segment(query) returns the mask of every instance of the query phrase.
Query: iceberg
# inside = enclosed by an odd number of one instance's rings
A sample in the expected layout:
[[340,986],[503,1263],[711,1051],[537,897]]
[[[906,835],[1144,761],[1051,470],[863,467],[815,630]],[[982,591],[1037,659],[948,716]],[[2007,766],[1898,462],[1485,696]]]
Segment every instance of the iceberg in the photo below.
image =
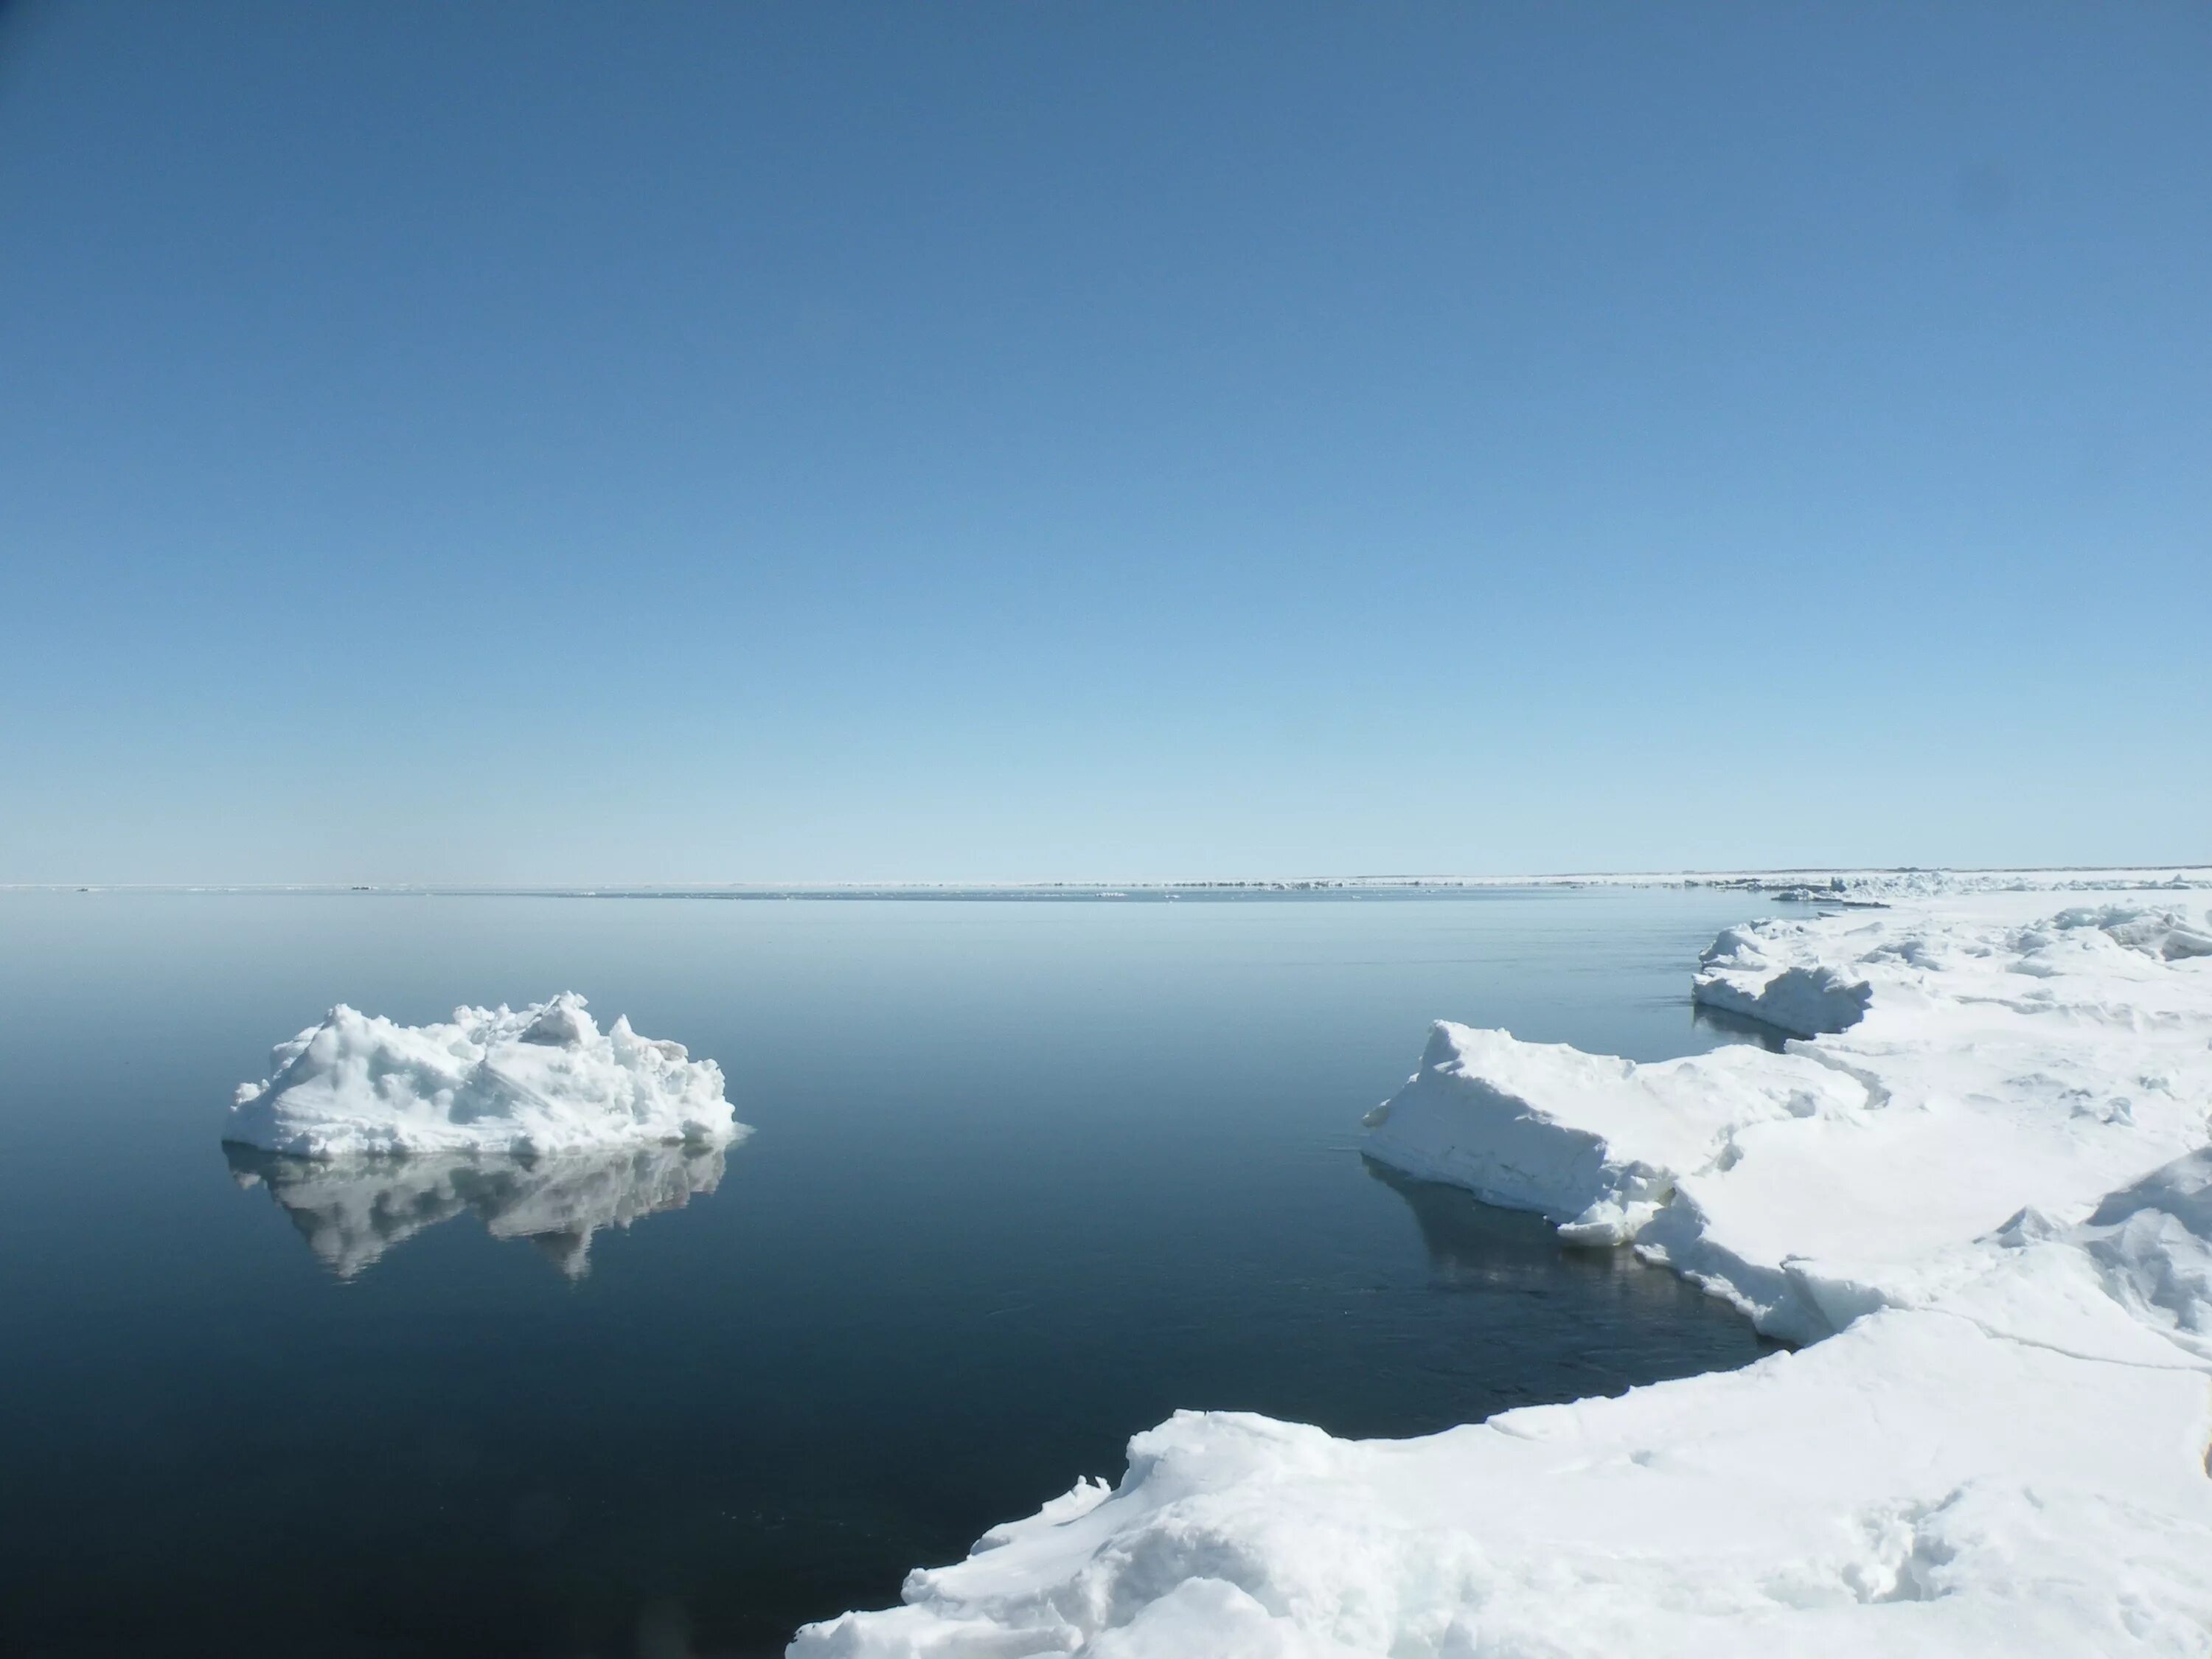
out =
[[573,1280],[588,1273],[590,1245],[596,1232],[685,1206],[692,1196],[714,1193],[726,1170],[726,1146],[678,1144],[566,1153],[534,1161],[502,1154],[451,1153],[398,1158],[359,1155],[337,1159],[297,1158],[233,1144],[224,1150],[239,1187],[264,1187],[294,1224],[316,1257],[338,1278],[350,1280],[416,1233],[465,1213],[473,1213],[494,1238],[526,1240]]
[[[1119,1483],[1085,1480],[1032,1516],[988,1532],[965,1561],[911,1573],[896,1608],[843,1615],[799,1632],[792,1659],[1540,1659],[1762,1656],[2212,1655],[2212,951],[2199,890],[2094,891],[2073,872],[2037,884],[2009,872],[2001,880],[1884,882],[1885,907],[1730,929],[1698,969],[1723,1006],[1801,1032],[1778,1052],[1747,1046],[1644,1065],[1446,1022],[1433,1027],[1414,1075],[1366,1120],[1365,1153],[1382,1166],[1548,1216],[1571,1241],[1629,1249],[1735,1304],[1761,1329],[1797,1345],[1747,1366],[1592,1400],[1516,1410],[1419,1440],[1359,1442],[1239,1413],[1183,1413],[1133,1440]],[[2052,915],[2054,890],[2083,896]]]
[[600,1032],[581,995],[567,993],[521,1009],[460,1007],[450,1022],[407,1027],[338,1005],[319,1023],[272,1049],[269,1078],[239,1088],[224,1133],[225,1142],[305,1159],[490,1152],[527,1158],[637,1143],[722,1145],[741,1133],[714,1061],[691,1059],[682,1044],[639,1036],[623,1017]]

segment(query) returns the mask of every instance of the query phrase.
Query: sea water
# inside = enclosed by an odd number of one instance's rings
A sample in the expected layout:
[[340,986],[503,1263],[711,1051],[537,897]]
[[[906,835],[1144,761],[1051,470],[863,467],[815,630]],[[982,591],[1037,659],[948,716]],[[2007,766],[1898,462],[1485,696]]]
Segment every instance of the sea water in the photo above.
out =
[[[1649,1060],[1735,1039],[1693,1018],[1687,992],[1694,953],[1718,928],[1772,906],[1736,891],[1588,889],[1142,902],[21,892],[0,894],[0,1350],[9,1404],[0,1425],[0,1648],[29,1654],[774,1655],[801,1621],[893,1601],[908,1568],[959,1558],[981,1532],[1094,1476],[1119,1477],[1127,1437],[1181,1407],[1265,1412],[1358,1436],[1419,1435],[1497,1412],[1750,1361],[1762,1346],[1735,1313],[1624,1253],[1565,1250],[1542,1222],[1381,1173],[1358,1155],[1358,1115],[1403,1081],[1437,1017]],[[639,1188],[627,1227],[541,1231],[501,1170],[434,1202],[404,1179],[332,1194],[271,1180],[218,1144],[233,1085],[264,1076],[267,1049],[341,1001],[411,1023],[568,989],[721,1064],[749,1137],[713,1172],[586,1172]]]

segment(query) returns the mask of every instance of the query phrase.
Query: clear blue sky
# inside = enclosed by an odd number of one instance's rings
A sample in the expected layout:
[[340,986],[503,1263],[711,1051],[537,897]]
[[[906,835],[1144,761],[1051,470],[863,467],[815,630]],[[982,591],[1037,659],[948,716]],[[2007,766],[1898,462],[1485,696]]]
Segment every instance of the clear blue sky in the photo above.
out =
[[2212,6],[1462,4],[336,5],[9,5],[0,21],[0,879],[578,881],[1207,875],[2212,859]]

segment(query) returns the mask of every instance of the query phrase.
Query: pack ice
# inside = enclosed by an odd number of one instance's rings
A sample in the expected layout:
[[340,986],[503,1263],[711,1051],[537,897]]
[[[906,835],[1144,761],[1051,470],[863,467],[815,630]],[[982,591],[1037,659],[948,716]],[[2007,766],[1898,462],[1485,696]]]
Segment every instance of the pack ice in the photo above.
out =
[[793,1659],[1003,1659],[1073,1653],[1098,1659],[1652,1659],[1775,1656],[2197,1656],[2212,1646],[2212,933],[2200,892],[1997,892],[1925,882],[1875,909],[1731,929],[1700,969],[1698,994],[1820,1036],[1644,1065],[1442,1023],[1407,1085],[1368,1116],[1367,1152],[1388,1166],[1550,1216],[1573,1242],[1629,1247],[1734,1303],[1762,1328],[1803,1345],[1741,1370],[1504,1414],[1418,1441],[1358,1443],[1248,1414],[1185,1413],[1134,1439],[1119,1485],[1091,1481],[983,1538],[967,1561],[909,1575],[902,1606],[806,1627]]
[[479,1152],[531,1158],[640,1142],[716,1144],[739,1132],[719,1066],[709,1060],[692,1060],[682,1044],[639,1036],[623,1017],[602,1033],[579,994],[565,993],[519,1010],[460,1007],[450,1022],[407,1027],[338,1005],[323,1020],[272,1049],[269,1079],[239,1087],[224,1140],[288,1156],[312,1158]]

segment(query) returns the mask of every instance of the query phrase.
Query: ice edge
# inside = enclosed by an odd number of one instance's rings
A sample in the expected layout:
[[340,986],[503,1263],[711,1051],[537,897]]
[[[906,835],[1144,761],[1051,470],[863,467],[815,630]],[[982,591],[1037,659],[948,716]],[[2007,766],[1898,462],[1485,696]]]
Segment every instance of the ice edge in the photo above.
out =
[[1419,1441],[1359,1443],[1246,1414],[1183,1413],[1135,1439],[1120,1485],[1083,1484],[1032,1517],[994,1529],[966,1562],[910,1576],[902,1607],[806,1627],[793,1658],[1390,1655],[1394,1659],[1582,1655],[2212,1653],[2212,928],[2193,892],[2084,894],[2063,875],[2046,883],[2077,901],[2057,915],[2031,884],[1885,883],[1888,908],[1729,930],[1700,963],[1698,1000],[1802,1034],[1780,1054],[1742,1047],[1647,1066],[1440,1022],[1413,1078],[1368,1119],[1370,1157],[1550,1217],[1578,1242],[1628,1243],[1806,1346],[1742,1370],[1500,1416]]

